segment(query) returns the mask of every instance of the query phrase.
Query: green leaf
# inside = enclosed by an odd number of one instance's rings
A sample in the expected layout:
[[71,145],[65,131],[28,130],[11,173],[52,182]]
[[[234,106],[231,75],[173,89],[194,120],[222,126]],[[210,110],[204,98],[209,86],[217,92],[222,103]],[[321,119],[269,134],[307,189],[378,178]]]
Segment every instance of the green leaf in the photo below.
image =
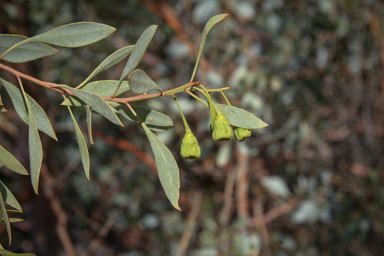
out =
[[80,152],[81,157],[84,170],[85,174],[88,179],[90,179],[90,162],[88,149],[84,138],[82,133],[75,119],[71,110],[70,107],[68,107],[75,129],[77,141],[79,146]]
[[123,79],[135,69],[140,62],[149,44],[152,39],[155,32],[157,28],[157,25],[152,25],[147,28],[142,34],[136,43],[131,55],[128,60],[125,66],[120,79],[119,82],[122,82]]
[[77,23],[73,23],[61,26],[39,35],[37,35],[26,40],[32,42],[37,42],[36,41],[64,47],[69,47],[71,48],[84,46],[96,42],[105,38],[117,30],[110,26],[102,24],[91,22],[79,22]]
[[[46,44],[34,42],[30,42],[22,45],[14,49],[5,55],[2,59],[14,63],[19,63],[26,62],[55,54],[59,51]],[[23,36],[19,35],[15,35],[1,34],[0,37],[0,56],[8,49],[12,46],[18,43],[27,39],[28,37]]]
[[66,106],[71,106],[76,107],[88,105],[86,103],[77,97],[75,96],[69,95],[61,104],[61,105]]
[[[111,94],[115,89],[119,82],[120,81],[114,80],[99,80],[101,81],[97,81],[86,84],[81,90],[93,92],[97,94],[102,97],[107,97],[111,95]],[[123,81],[118,91],[115,96],[117,96],[131,89],[127,81]]]
[[117,116],[108,104],[98,95],[92,92],[85,91],[77,89],[75,89],[65,85],[58,85],[58,87],[66,88],[92,108],[92,109],[100,114],[115,124],[123,126],[123,125]]
[[13,155],[0,145],[0,163],[10,170],[23,175],[29,175],[25,168],[24,167]]
[[[119,83],[119,81],[117,80],[102,80],[93,82],[87,84],[83,87],[80,90],[92,92],[102,97],[107,97],[111,95],[115,90]],[[83,101],[78,98],[73,96],[69,96],[66,100],[61,103],[61,105],[68,106],[79,106],[86,105]],[[131,89],[127,81],[123,81],[118,91],[115,96],[117,96]]]
[[[4,79],[0,77],[0,81],[2,82],[8,93],[11,99],[16,111],[20,117],[25,123],[29,125],[29,119],[27,106],[23,96],[19,88],[18,88],[9,82]],[[57,138],[52,126],[45,112],[44,111],[33,98],[26,94],[33,114],[36,119],[36,125],[38,129],[57,141]]]
[[216,103],[217,107],[221,110],[230,123],[232,125],[248,129],[257,129],[262,128],[268,126],[268,124],[267,124],[252,114],[248,112],[243,109],[232,106],[227,105],[219,104]]
[[0,255],[5,256],[36,256],[35,254],[29,253],[13,253],[3,249],[0,249]]
[[40,175],[41,167],[43,156],[43,151],[41,142],[40,138],[33,113],[28,99],[26,93],[22,90],[27,107],[28,111],[29,121],[28,119],[29,129],[28,137],[30,161],[31,177],[32,185],[36,194],[38,194],[39,177]]
[[7,212],[5,206],[3,198],[3,190],[0,190],[0,206],[2,215],[2,219],[4,219],[4,221],[6,228],[8,236],[9,242],[10,245],[11,243],[11,230],[10,223],[9,221]]
[[88,134],[89,142],[92,146],[94,144],[92,134],[92,113],[89,106],[87,106],[89,105],[85,106],[86,110],[87,120]]
[[137,69],[131,73],[128,78],[129,83],[132,91],[137,94],[141,94],[147,92],[151,90],[157,90],[163,92],[163,91],[147,74],[143,71],[139,69]]
[[0,191],[2,194],[5,201],[5,203],[14,208],[18,211],[21,212],[23,212],[21,206],[15,197],[11,192],[4,184],[4,183],[0,181]]
[[[78,88],[81,88],[83,84],[85,84],[91,79],[99,73],[115,65],[125,58],[130,55],[134,47],[135,46],[126,46],[116,51],[109,56],[92,72],[90,76],[79,85]],[[112,90],[111,94],[104,96],[110,96],[113,92]]]
[[176,209],[181,210],[178,204],[180,183],[179,178],[179,169],[175,159],[167,147],[160,141],[158,137],[154,135],[144,123],[142,123],[142,126],[145,131],[150,142],[151,147],[153,151],[159,176],[160,181],[168,199],[169,199],[171,203]]
[[[132,107],[136,113],[140,118],[146,125],[150,130],[158,132],[161,132],[173,127],[173,123],[171,118],[164,114],[153,110],[151,110],[144,108],[132,106]],[[121,114],[124,118],[138,125],[140,125],[140,123],[128,108],[128,107],[124,105],[120,105],[116,107],[116,109],[120,115]]]
[[225,18],[229,14],[219,14],[209,19],[205,26],[203,31],[199,49],[197,58],[193,73],[191,78],[190,81],[193,81],[197,68],[201,55],[205,42],[207,36],[212,27]]

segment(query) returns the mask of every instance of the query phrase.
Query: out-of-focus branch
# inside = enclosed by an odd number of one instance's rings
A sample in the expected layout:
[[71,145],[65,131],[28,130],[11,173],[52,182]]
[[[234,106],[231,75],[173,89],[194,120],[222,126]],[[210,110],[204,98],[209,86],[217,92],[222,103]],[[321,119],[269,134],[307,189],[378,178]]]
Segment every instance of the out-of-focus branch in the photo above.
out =
[[259,216],[249,221],[249,227],[256,227],[262,225],[264,225],[270,222],[279,217],[291,212],[294,208],[298,205],[299,201],[297,198],[293,198],[289,200],[289,201],[282,205],[271,210],[262,216]]
[[237,146],[236,150],[237,168],[236,191],[237,212],[240,218],[248,218],[249,216],[249,209],[248,194],[249,182],[248,173],[249,169],[248,156],[241,152],[239,148]]
[[125,140],[113,138],[113,137],[108,135],[104,135],[100,132],[96,130],[93,133],[94,138],[100,138],[107,144],[118,148],[122,150],[128,151],[132,153],[144,163],[153,170],[157,173],[157,169],[156,164],[154,159],[144,151],[143,151],[135,145],[135,144]]
[[56,230],[60,240],[66,253],[66,255],[71,256],[77,256],[74,246],[67,231],[67,223],[68,217],[61,205],[60,201],[53,189],[55,183],[55,179],[51,175],[48,170],[47,166],[43,162],[41,170],[41,176],[44,182],[44,192],[45,196],[49,199],[51,206],[52,210],[56,216],[57,220]]
[[115,222],[115,220],[117,216],[120,211],[114,211],[109,217],[103,226],[98,233],[98,236],[91,242],[89,246],[80,256],[88,256],[92,255],[95,250],[99,247],[103,239],[108,233],[113,226]]
[[[189,52],[192,56],[196,56],[198,50],[189,38],[184,31],[183,26],[180,24],[178,15],[174,8],[168,2],[163,0],[157,1],[158,3],[154,3],[147,0],[140,0],[139,2],[146,6],[151,12],[158,16],[166,22],[175,32],[177,38],[187,46]],[[212,68],[209,62],[201,57],[200,64],[203,70],[208,70]]]
[[202,192],[198,190],[195,190],[193,194],[192,201],[192,208],[188,216],[187,225],[187,226],[182,236],[178,250],[177,255],[178,256],[183,256],[188,248],[189,242],[193,233],[195,224],[200,210],[200,207],[202,199]]

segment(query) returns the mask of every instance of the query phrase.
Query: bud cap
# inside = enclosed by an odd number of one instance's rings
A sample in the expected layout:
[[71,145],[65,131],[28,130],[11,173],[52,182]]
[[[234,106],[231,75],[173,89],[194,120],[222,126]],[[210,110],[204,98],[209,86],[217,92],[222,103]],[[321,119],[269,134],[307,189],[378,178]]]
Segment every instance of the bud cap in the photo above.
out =
[[193,133],[191,132],[186,132],[181,144],[180,154],[182,158],[186,159],[195,160],[199,159],[201,155],[201,151],[197,140]]
[[233,135],[233,131],[228,120],[223,114],[218,114],[215,119],[214,128],[212,134],[212,139],[215,141],[228,141],[232,139]]

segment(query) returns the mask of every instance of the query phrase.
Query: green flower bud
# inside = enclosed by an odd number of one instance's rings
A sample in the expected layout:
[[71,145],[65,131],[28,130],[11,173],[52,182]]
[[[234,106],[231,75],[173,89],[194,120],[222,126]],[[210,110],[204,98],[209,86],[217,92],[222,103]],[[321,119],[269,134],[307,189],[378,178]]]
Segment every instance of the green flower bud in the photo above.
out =
[[251,133],[250,129],[246,129],[241,127],[234,126],[234,132],[236,139],[240,142],[244,141],[246,137],[250,137],[251,135]]
[[216,116],[214,124],[214,128],[212,134],[212,139],[215,141],[228,141],[232,139],[233,135],[233,131],[228,120],[227,119],[223,114],[220,114]]
[[199,159],[201,155],[201,151],[196,138],[192,132],[186,132],[186,133],[182,141],[180,152],[181,157],[185,159],[195,160]]

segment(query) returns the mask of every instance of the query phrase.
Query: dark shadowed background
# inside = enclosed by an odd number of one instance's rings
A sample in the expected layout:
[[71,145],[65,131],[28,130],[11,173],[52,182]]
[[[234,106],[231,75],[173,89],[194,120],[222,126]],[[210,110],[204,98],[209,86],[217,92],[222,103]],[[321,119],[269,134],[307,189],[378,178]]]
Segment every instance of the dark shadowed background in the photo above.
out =
[[[159,0],[111,1],[0,0],[0,32],[31,36],[67,23],[82,21],[100,22],[114,27],[118,30],[106,39],[89,46],[75,49],[60,48],[60,54],[24,64],[9,64],[15,69],[45,81],[76,86],[86,78],[99,63],[118,48],[133,44],[149,25],[158,24],[158,29],[139,67],[144,70],[165,90],[188,83],[192,71],[205,22],[215,14],[226,13],[231,15],[214,27],[208,37],[196,79],[210,88],[231,86],[228,96],[233,105],[244,108],[268,123],[268,127],[256,131],[244,142],[213,143],[209,135],[209,112],[186,94],[178,96],[182,108],[201,145],[203,157],[195,162],[182,159],[178,153],[184,130],[176,106],[167,98],[152,99],[138,104],[166,113],[174,120],[175,127],[158,135],[173,153],[180,167],[181,185],[180,212],[174,209],[168,201],[156,176],[154,162],[147,138],[141,129],[127,123],[125,128],[115,126],[100,116],[94,116],[94,144],[91,148],[91,181],[87,180],[83,172],[72,123],[65,107],[60,106],[61,95],[25,81],[26,90],[45,109],[58,135],[58,143],[41,133],[45,153],[39,195],[34,194],[29,179],[0,168],[0,178],[17,196],[24,210],[24,222],[12,224],[13,243],[7,249],[16,252],[33,252],[40,256],[65,255],[116,255],[120,256],[171,255],[213,256],[220,255],[312,256],[321,255],[384,255],[384,76],[384,4],[378,0],[325,0],[319,1],[289,0],[200,0],[169,1]],[[28,128],[17,115],[4,89],[0,86],[0,92],[8,112],[0,114],[0,143],[14,154],[25,166],[29,167]],[[123,63],[99,75],[97,79],[120,79]],[[76,108],[75,116],[86,133],[85,109]],[[8,244],[3,223],[0,227],[0,240],[3,245]],[[15,77],[0,69],[0,75],[15,83]]]

